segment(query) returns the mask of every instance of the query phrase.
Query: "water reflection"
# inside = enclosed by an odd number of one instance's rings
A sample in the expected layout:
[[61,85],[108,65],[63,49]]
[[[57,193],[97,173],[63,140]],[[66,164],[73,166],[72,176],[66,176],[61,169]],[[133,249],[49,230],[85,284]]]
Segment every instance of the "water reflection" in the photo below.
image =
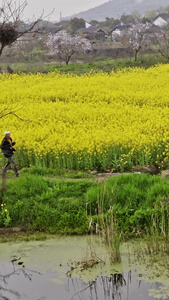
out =
[[[70,300],[85,298],[85,294],[84,296],[86,290],[89,289],[89,299],[97,299],[95,300],[101,299],[100,296],[100,289],[102,289],[102,299],[122,299],[121,297],[122,291],[121,293],[121,288],[126,285],[126,281],[123,274],[112,274],[111,277],[107,277],[103,276],[99,277],[97,280],[89,282],[86,284],[82,283],[82,285],[83,289],[78,291],[77,291],[79,287],[79,280],[77,279],[72,279],[71,281],[71,285],[74,287],[75,293]],[[131,276],[131,272],[128,272],[128,275]],[[69,291],[71,290],[69,282]]]
[[[140,299],[144,300],[157,299],[153,296],[149,296],[148,289],[158,289],[163,285],[159,283],[147,283],[139,279],[139,277],[135,271],[131,271],[121,274],[113,274],[109,277],[104,276],[98,277],[96,281],[92,281],[87,283],[79,282],[79,279],[73,279],[69,280],[68,284],[67,289],[72,294],[72,286],[75,293],[69,300],[80,300],[84,299],[89,300],[87,299],[96,300],[133,300]],[[169,298],[163,298],[161,294],[160,299],[169,299]]]
[[[144,263],[140,262],[129,252],[127,247],[123,248],[122,263],[117,265],[110,265],[108,260],[105,264],[94,266],[93,268],[83,271],[79,268],[75,269],[70,273],[71,262],[82,261],[86,254],[86,240],[82,238],[69,237],[63,238],[41,242],[6,244],[0,244],[0,300],[100,300],[148,300],[161,299],[169,300],[168,268],[167,259],[165,257],[165,268],[162,270],[162,257],[156,257],[156,262],[154,265],[152,259],[144,259]],[[98,252],[97,255],[103,259],[106,258],[105,254],[97,240],[95,248]],[[166,276],[160,277],[160,273],[165,273],[166,270]],[[146,282],[151,279],[154,283]],[[65,276],[71,273],[71,277]],[[154,279],[157,273],[158,279]],[[87,257],[90,257],[87,251]],[[163,278],[166,280],[164,283]],[[128,259],[128,253],[130,254]]]
[[14,256],[12,260],[10,262],[0,263],[0,300],[3,299],[5,300],[18,299],[22,298],[18,288],[11,288],[10,282],[13,281],[15,276],[22,278],[23,284],[25,281],[25,279],[31,281],[32,281],[32,275],[35,274],[42,275],[41,273],[34,270],[27,269],[21,259]]
[[[115,273],[110,276],[99,276],[96,280],[85,282],[78,278],[69,278],[65,277],[61,285],[51,280],[58,275],[49,269],[43,274],[37,271],[25,267],[24,263],[20,258],[15,258],[10,262],[0,264],[0,300],[14,300],[18,299],[39,300],[62,300],[60,299],[69,300],[131,300],[142,299],[146,300],[157,299],[156,297],[150,296],[148,290],[153,289],[159,290],[163,285],[160,283],[147,283],[143,280],[143,274],[137,274],[135,270],[122,273]],[[169,298],[164,298],[162,293],[160,299],[168,300]]]

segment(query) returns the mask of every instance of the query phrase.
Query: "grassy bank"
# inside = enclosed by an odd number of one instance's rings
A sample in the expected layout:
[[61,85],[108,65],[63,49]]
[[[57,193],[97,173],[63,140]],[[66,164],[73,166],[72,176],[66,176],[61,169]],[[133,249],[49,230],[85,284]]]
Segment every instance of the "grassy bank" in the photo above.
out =
[[94,57],[87,62],[83,60],[78,60],[78,62],[72,63],[72,62],[67,65],[58,62],[53,60],[44,62],[45,61],[36,61],[32,60],[25,62],[13,62],[11,63],[1,62],[1,72],[9,72],[9,66],[14,73],[18,73],[22,72],[27,73],[46,73],[56,71],[56,70],[62,73],[71,73],[79,75],[93,71],[98,72],[102,71],[103,72],[110,72],[114,70],[122,69],[130,67],[141,67],[146,69],[157,64],[164,64],[168,63],[168,60],[164,58],[158,53],[151,54],[140,54],[138,61],[135,62],[134,58],[120,58],[102,57],[98,56]]
[[0,195],[1,208],[0,211],[0,227],[8,227],[19,226],[25,230],[33,232],[38,231],[44,233],[79,234],[101,232],[105,229],[105,225],[111,227],[116,228],[116,233],[127,237],[153,234],[160,237],[168,238],[169,234],[169,207],[168,203],[169,189],[169,185],[167,181],[157,176],[152,176],[144,174],[135,174],[110,177],[106,181],[98,183],[91,175],[83,173],[67,173],[63,171],[58,174],[54,170],[49,174],[48,169],[32,168],[21,171],[22,177],[15,179],[8,174],[7,185],[7,191],[1,190]]

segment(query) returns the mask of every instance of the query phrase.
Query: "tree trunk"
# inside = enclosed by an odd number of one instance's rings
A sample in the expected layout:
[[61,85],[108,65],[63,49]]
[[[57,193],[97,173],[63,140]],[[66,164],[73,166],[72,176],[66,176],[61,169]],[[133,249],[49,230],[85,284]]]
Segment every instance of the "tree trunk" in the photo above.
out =
[[68,65],[71,57],[73,55],[68,55],[70,56],[67,56],[65,61],[66,63],[66,65]]
[[135,63],[137,61],[138,55],[138,50],[135,50]]
[[5,45],[1,44],[0,51],[0,56],[1,56],[4,46]]

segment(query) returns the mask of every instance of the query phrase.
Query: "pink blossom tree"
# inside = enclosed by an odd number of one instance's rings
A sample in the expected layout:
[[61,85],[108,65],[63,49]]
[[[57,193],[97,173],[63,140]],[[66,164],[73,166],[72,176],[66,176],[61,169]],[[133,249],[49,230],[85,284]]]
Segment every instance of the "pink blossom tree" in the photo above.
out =
[[91,50],[91,44],[89,40],[76,35],[72,36],[69,34],[64,30],[62,30],[55,34],[49,34],[46,44],[50,50],[51,55],[58,54],[59,58],[63,61],[68,65],[69,62],[73,54],[81,52],[86,53],[86,52]]
[[148,38],[149,30],[152,25],[149,23],[141,24],[143,23],[138,23],[134,24],[130,27],[128,32],[129,36],[129,43],[133,50],[134,51],[135,61],[137,61],[139,51],[146,45]]

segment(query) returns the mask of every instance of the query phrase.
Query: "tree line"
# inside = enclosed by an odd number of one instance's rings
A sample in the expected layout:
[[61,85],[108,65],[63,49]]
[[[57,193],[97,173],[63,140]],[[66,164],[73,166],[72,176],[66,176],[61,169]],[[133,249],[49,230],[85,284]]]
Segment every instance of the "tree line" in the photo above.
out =
[[[138,11],[133,11],[131,15],[123,14],[120,19],[106,18],[105,21],[99,22],[96,20],[92,20],[89,24],[103,28],[108,31],[113,29],[115,25],[124,24],[127,26],[123,33],[119,35],[111,33],[112,41],[119,41],[125,47],[130,47],[134,54],[135,62],[138,58],[139,51],[145,47],[150,43],[153,43],[160,54],[169,60],[169,25],[162,28],[155,32],[151,32],[152,20],[160,12],[169,13],[169,5],[160,11],[152,10],[148,10],[143,18]],[[0,55],[1,55],[5,47],[10,47],[23,37],[30,35],[34,37],[44,33],[43,22],[46,17],[43,12],[37,19],[32,21],[30,20],[23,21],[24,11],[27,5],[26,0],[22,3],[12,0],[7,0],[2,2],[0,9]],[[85,20],[76,18],[72,18],[69,22],[65,23],[56,33],[48,33],[44,43],[50,51],[50,55],[52,56],[57,54],[60,60],[68,64],[72,56],[76,53],[84,52],[85,53],[92,51],[92,42],[82,34],[80,35],[76,33],[79,28],[85,28]]]

